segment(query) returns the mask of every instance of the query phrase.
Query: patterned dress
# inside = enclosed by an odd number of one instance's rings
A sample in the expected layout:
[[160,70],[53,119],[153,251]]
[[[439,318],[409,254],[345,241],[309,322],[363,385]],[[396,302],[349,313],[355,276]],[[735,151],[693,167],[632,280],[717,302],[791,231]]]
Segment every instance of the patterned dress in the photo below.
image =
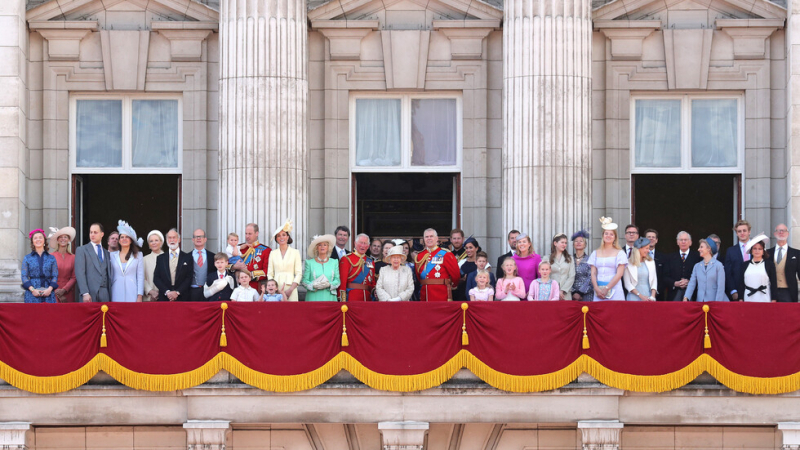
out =
[[[21,269],[22,286],[25,291],[24,303],[55,303],[57,302],[54,292],[58,287],[58,271],[57,262],[54,256],[45,251],[41,256],[34,251],[24,257]],[[36,297],[28,289],[32,287],[43,290],[52,287],[54,291],[47,297]]]

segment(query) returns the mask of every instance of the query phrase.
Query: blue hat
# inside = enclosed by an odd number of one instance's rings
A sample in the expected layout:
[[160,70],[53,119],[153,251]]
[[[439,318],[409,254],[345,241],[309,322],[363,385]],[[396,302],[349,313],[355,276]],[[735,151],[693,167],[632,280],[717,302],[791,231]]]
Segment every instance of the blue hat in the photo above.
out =
[[718,250],[717,244],[714,240],[710,238],[706,238],[705,241],[708,245],[710,248],[712,255],[713,255],[717,254]]
[[143,244],[143,240],[137,237],[135,230],[125,221],[119,219],[117,230],[120,235],[125,235],[131,238],[132,243],[136,244],[137,246],[141,248]]
[[640,237],[634,242],[633,247],[637,248],[638,249],[649,246],[651,241],[649,239],[642,237]]

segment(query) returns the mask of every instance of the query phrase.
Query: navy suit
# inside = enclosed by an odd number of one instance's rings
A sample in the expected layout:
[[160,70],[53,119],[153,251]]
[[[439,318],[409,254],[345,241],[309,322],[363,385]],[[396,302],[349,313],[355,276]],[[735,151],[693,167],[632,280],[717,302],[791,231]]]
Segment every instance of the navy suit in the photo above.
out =
[[[683,279],[691,280],[691,275],[695,265],[701,261],[699,253],[695,250],[689,249],[684,262],[681,257],[680,251],[667,255],[664,273],[665,283],[667,291],[667,296],[665,300],[670,301],[682,301],[685,289],[675,288],[674,283]],[[694,298],[688,300],[694,301]]]
[[158,301],[170,301],[166,295],[166,291],[175,291],[179,293],[177,301],[191,301],[190,294],[190,288],[193,276],[193,260],[191,254],[180,251],[178,253],[178,263],[176,269],[175,284],[172,283],[169,265],[169,251],[158,255],[154,275],[154,283],[159,291],[159,297]]
[[[207,301],[225,301],[230,300],[233,291],[227,283],[224,288],[220,291],[205,299]],[[209,275],[206,282],[206,286],[210,286],[217,280],[219,276],[216,268],[213,273]],[[226,275],[233,275],[228,272],[226,272]]]
[[[796,303],[798,300],[798,279],[800,276],[800,250],[787,246],[787,254],[782,256],[785,260],[784,267],[784,272],[791,301]],[[776,247],[768,249],[768,253],[773,261],[776,257]]]
[[[737,244],[727,249],[723,263],[725,271],[726,281],[726,294],[730,300],[733,300],[731,296],[733,290],[738,290],[737,284],[743,273],[743,268],[744,262],[742,250],[737,240]],[[739,299],[741,299],[743,294],[742,292],[738,292]]]

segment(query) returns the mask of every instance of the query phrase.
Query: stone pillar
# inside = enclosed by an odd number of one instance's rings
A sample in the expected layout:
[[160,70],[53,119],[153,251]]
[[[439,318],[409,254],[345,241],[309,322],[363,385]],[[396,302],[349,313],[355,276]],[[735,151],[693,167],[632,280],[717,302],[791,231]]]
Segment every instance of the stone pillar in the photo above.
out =
[[215,420],[204,421],[202,420],[190,420],[183,424],[183,426],[187,433],[187,450],[225,450],[227,434],[231,429],[229,421]]
[[786,70],[787,74],[785,86],[788,106],[786,131],[787,139],[788,182],[789,188],[787,223],[790,233],[790,240],[789,245],[797,248],[800,244],[800,91],[794,88],[800,84],[800,2],[789,0],[787,4],[786,39]]
[[588,421],[578,421],[578,429],[580,430],[582,439],[582,450],[620,450],[621,432],[624,424],[615,420],[590,420]]
[[524,0],[506,0],[504,8],[503,40],[504,66],[502,175],[503,179],[503,233],[515,228],[530,235],[536,252],[542,254],[549,253],[552,236],[559,232],[570,234],[584,227],[598,228],[591,216],[591,45],[592,39],[591,0],[548,1]]
[[382,446],[383,450],[422,450],[425,442],[425,437],[429,428],[429,423],[425,422],[406,421],[402,422],[379,422],[378,427],[382,437]]
[[800,450],[800,422],[782,422],[777,425],[778,430],[782,432],[783,437],[782,448],[784,450]]
[[[26,185],[28,157],[26,140],[27,128],[28,98],[26,81],[27,48],[28,36],[26,22],[26,0],[5,0],[0,2],[0,21],[3,31],[0,35],[0,53],[4,62],[0,72],[0,121],[0,203],[0,301],[21,301],[22,297],[20,274],[21,259],[28,245],[27,226]],[[38,227],[43,224],[34,224]]]
[[0,422],[0,449],[7,450],[25,450],[28,448],[27,443],[27,433],[30,429],[30,423],[24,422]]
[[270,234],[288,218],[293,220],[295,228],[292,234],[295,247],[304,249],[306,244],[307,214],[307,154],[306,125],[308,84],[307,79],[307,31],[306,2],[302,0],[222,0],[220,6],[220,63],[219,228],[218,235],[222,246],[229,231],[239,233],[242,241],[246,223],[255,222],[260,226],[260,240],[269,245]]

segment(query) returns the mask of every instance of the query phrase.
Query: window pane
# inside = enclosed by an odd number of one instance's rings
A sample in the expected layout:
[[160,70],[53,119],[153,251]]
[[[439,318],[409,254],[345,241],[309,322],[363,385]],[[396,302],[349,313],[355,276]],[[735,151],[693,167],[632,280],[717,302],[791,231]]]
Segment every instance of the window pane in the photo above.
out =
[[122,100],[77,100],[76,105],[76,167],[122,167]]
[[457,115],[455,99],[415,99],[411,101],[412,115],[411,121],[412,129],[412,165],[419,166],[423,165],[432,166],[456,165],[457,145]]
[[681,167],[681,100],[636,100],[635,107],[635,167]]
[[178,166],[178,100],[133,100],[132,105],[132,167],[159,167],[174,168]]
[[399,99],[357,99],[356,104],[356,166],[398,166],[401,162],[401,103]]
[[704,99],[702,100],[692,100],[692,167],[736,167],[738,158],[738,136],[737,99]]

